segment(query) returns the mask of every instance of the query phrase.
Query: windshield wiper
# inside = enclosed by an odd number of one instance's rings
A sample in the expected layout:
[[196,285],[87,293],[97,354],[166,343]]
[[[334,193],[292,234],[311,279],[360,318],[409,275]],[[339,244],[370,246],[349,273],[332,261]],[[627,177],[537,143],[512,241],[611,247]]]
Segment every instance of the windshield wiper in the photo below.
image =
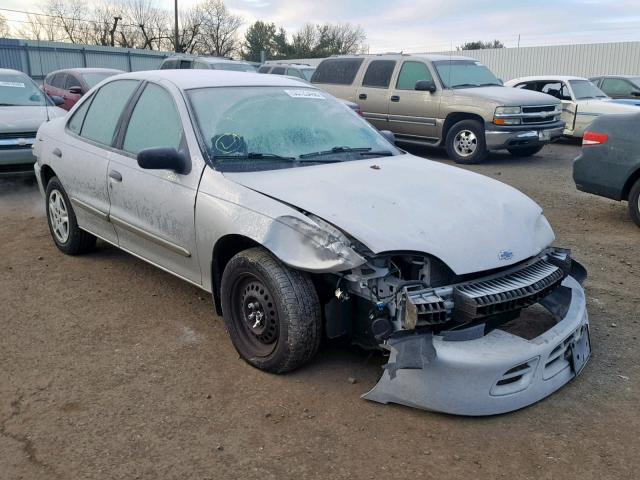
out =
[[394,154],[390,151],[386,150],[379,151],[375,151],[370,147],[333,147],[332,149],[324,151],[313,152],[300,155],[299,158],[303,159],[334,154],[339,153],[357,153],[363,156],[391,156]]
[[497,83],[483,83],[478,85],[479,87],[490,86],[502,86],[501,84]]
[[458,88],[473,87],[477,87],[481,85],[468,83],[464,83],[462,84],[458,84],[451,87],[452,88]]
[[241,160],[250,159],[266,159],[289,160],[295,160],[295,157],[289,157],[281,156],[276,154],[255,152],[250,152],[245,155],[213,155],[214,160],[221,159],[237,159]]
[[19,106],[15,104],[4,103],[0,103],[0,106]]

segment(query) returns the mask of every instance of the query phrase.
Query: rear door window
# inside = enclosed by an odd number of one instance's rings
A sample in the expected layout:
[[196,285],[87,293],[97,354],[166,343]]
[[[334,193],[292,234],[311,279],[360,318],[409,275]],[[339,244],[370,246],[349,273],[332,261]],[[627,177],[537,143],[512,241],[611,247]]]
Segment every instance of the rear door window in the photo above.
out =
[[329,59],[325,60],[319,65],[311,79],[312,83],[320,83],[344,85],[350,85],[352,84],[363,61],[363,58],[338,58],[334,59]]
[[300,72],[296,69],[289,68],[288,70],[287,68],[287,75],[292,76],[298,77],[299,78],[303,78]]
[[418,81],[433,81],[433,77],[425,63],[413,61],[405,61],[402,66],[400,71],[396,85],[396,89],[403,90],[415,90],[415,86]]
[[274,67],[272,71],[271,72],[272,74],[283,75],[285,74],[285,68],[283,67]]
[[190,69],[191,67],[192,61],[190,60],[181,60],[180,63],[179,68],[182,69]]
[[80,135],[85,138],[106,145],[111,145],[113,140],[115,131],[120,117],[132,94],[139,84],[138,80],[118,80],[106,84],[98,90],[90,106],[83,123]]
[[362,86],[368,87],[387,88],[389,85],[391,77],[395,68],[396,62],[391,60],[375,60],[370,63],[365,74],[362,82]]
[[624,79],[614,78],[608,78],[603,81],[602,86],[602,90],[607,94],[613,96],[630,96],[631,92],[635,90],[631,84]]
[[175,59],[170,59],[164,61],[161,66],[160,69],[173,69],[177,68],[177,63],[179,62]]
[[265,66],[263,66],[258,69],[258,73],[269,73],[269,71],[271,67]]

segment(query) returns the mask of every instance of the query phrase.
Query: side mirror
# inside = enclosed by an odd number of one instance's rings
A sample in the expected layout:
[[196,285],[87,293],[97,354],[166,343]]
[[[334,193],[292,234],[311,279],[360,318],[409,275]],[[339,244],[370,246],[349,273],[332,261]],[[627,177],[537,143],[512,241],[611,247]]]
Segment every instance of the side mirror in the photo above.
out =
[[503,79],[499,78],[497,79],[500,85],[504,85],[504,83]]
[[416,82],[415,86],[415,90],[420,91],[428,91],[432,93],[436,91],[436,87],[434,82],[430,80],[421,80]]
[[72,94],[82,94],[82,87],[78,86],[72,86],[71,88],[70,86],[69,92]]
[[172,170],[180,174],[187,173],[188,169],[187,160],[184,155],[179,152],[174,148],[149,148],[139,152],[137,156],[137,161],[139,166],[144,169],[161,170]]
[[388,130],[381,130],[379,133],[388,141],[392,144],[395,144],[395,137],[394,133]]
[[631,94],[631,96],[638,97],[640,97],[640,91],[632,91]]
[[55,96],[50,96],[50,99],[53,101],[54,105],[58,106],[64,104],[65,102],[64,98],[60,96],[57,96],[53,95]]

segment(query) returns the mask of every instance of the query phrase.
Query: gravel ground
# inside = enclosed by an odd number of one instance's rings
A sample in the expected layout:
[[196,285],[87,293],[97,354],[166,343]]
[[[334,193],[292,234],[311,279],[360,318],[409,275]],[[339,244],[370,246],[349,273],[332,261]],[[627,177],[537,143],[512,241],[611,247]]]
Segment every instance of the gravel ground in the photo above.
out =
[[[366,402],[358,397],[376,383],[383,361],[339,342],[324,345],[314,363],[289,375],[275,376],[253,369],[239,359],[227,336],[222,320],[214,315],[210,298],[203,292],[110,246],[102,245],[95,254],[73,258],[59,254],[49,236],[36,184],[19,181],[0,181],[0,331],[0,479],[134,479],[409,478],[626,479],[638,478],[640,440],[638,338],[640,286],[640,230],[629,220],[625,205],[577,192],[571,179],[571,163],[579,148],[568,141],[548,147],[531,159],[514,159],[506,155],[494,155],[484,164],[470,168],[519,188],[542,205],[557,234],[557,245],[570,247],[591,273],[586,283],[592,328],[593,357],[580,377],[544,401],[518,412],[487,418],[464,418]],[[414,150],[418,154],[449,163],[438,150]]]

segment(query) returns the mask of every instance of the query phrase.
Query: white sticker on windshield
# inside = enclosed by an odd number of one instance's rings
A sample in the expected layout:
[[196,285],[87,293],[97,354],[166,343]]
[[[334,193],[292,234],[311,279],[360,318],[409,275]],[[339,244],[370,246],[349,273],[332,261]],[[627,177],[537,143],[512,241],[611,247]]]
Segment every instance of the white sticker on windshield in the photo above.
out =
[[290,97],[297,98],[321,99],[325,99],[325,97],[320,93],[316,91],[308,90],[284,90]]
[[21,88],[25,88],[25,84],[20,82],[10,82],[0,81],[0,86],[6,87]]

